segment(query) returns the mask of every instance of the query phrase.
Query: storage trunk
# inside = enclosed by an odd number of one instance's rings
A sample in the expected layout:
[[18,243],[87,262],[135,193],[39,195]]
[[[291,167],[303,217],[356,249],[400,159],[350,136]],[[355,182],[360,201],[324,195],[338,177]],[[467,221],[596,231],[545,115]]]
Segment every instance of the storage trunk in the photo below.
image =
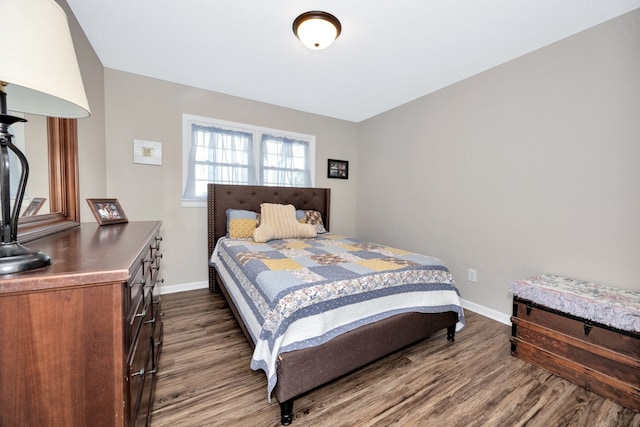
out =
[[518,297],[514,297],[513,304],[511,351],[512,355],[549,371],[604,397],[608,398],[624,406],[640,412],[640,334],[616,329],[581,318],[557,311]]

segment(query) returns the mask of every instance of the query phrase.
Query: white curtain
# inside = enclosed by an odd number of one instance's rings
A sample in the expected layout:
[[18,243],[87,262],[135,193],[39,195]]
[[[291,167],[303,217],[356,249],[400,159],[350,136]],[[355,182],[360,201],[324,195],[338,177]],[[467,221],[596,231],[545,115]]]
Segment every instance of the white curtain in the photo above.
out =
[[183,198],[188,199],[206,199],[207,183],[242,184],[256,184],[252,148],[253,133],[192,124],[191,135],[192,144],[189,155],[189,162],[187,182]]
[[294,139],[282,136],[276,136],[268,134],[263,134],[261,141],[261,169],[260,173],[263,185],[297,186],[302,187],[310,187],[311,183],[308,142]]

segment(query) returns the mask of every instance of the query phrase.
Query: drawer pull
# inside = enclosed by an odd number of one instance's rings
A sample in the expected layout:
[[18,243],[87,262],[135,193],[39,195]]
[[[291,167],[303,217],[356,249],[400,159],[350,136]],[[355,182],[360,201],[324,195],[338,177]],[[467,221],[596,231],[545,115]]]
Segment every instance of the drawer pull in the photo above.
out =
[[164,279],[159,279],[161,280],[153,280],[145,287],[149,289],[153,289],[157,283],[164,283]]
[[[154,349],[154,354],[159,354],[160,348],[161,347],[163,346],[163,341],[162,337],[159,337],[158,341],[153,341],[154,346],[153,351]],[[154,357],[157,357],[157,355],[154,355]]]
[[150,248],[153,250],[158,250],[160,247],[160,242],[163,240],[162,237],[155,237],[156,244],[151,246]]
[[144,376],[145,372],[145,368],[143,366],[140,370],[140,371],[132,373],[130,376],[132,377],[139,376]]
[[526,307],[526,312],[527,316],[529,316],[533,308],[531,304],[527,304]]
[[133,317],[144,317],[146,314],[147,310],[145,309],[140,313],[137,314]]
[[139,284],[143,286],[145,286],[146,282],[146,279],[144,278],[140,279],[142,280],[137,281],[133,281],[130,285],[130,287],[134,287],[132,286]]
[[144,258],[143,263],[152,263],[153,261],[153,259],[145,259]]

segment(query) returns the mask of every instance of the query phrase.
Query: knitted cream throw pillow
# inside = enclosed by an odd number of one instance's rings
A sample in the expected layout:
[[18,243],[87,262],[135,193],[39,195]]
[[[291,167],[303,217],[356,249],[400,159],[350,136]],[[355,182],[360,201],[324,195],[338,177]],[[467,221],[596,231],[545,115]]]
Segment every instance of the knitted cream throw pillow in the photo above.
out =
[[260,226],[256,228],[253,234],[253,240],[259,243],[263,243],[273,239],[300,238],[305,238],[316,237],[317,235],[314,225],[308,224],[302,224],[297,221],[295,209],[293,205],[285,205],[279,204],[263,203],[261,206],[261,219]]

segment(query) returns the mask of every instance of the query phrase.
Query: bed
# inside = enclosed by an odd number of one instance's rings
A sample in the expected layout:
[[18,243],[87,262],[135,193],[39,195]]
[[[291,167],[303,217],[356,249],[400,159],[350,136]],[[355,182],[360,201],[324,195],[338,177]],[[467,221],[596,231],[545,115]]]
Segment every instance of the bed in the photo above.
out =
[[[281,406],[281,424],[288,425],[293,421],[293,402],[296,397],[400,349],[424,339],[446,328],[448,341],[453,342],[455,333],[464,326],[464,314],[458,298],[458,292],[447,268],[442,266],[429,273],[446,294],[447,302],[423,312],[396,310],[386,310],[383,316],[371,316],[371,322],[353,322],[353,328],[333,332],[316,341],[311,346],[283,345],[279,351],[262,359],[255,354],[274,351],[274,337],[263,339],[264,330],[256,333],[256,320],[246,314],[249,305],[259,304],[246,298],[252,294],[238,284],[249,280],[234,262],[228,252],[234,251],[233,247],[241,247],[235,252],[241,252],[251,245],[263,245],[249,239],[237,241],[228,238],[227,209],[261,213],[261,204],[293,205],[297,212],[317,212],[321,218],[321,226],[329,232],[331,195],[330,189],[208,184],[208,231],[209,289],[211,293],[220,291],[224,296],[248,342],[254,351],[251,368],[264,370],[268,380],[268,398],[275,396]],[[292,247],[329,244],[334,246],[334,240],[350,238],[329,233],[310,238],[280,241],[280,246]],[[347,240],[347,245],[362,248],[361,243],[354,240]],[[285,321],[274,329],[286,329]],[[276,276],[288,273],[268,272]],[[233,248],[218,249],[226,244]],[[269,370],[274,359],[273,373]],[[351,308],[344,313],[353,313]],[[321,282],[331,286],[332,282]]]

